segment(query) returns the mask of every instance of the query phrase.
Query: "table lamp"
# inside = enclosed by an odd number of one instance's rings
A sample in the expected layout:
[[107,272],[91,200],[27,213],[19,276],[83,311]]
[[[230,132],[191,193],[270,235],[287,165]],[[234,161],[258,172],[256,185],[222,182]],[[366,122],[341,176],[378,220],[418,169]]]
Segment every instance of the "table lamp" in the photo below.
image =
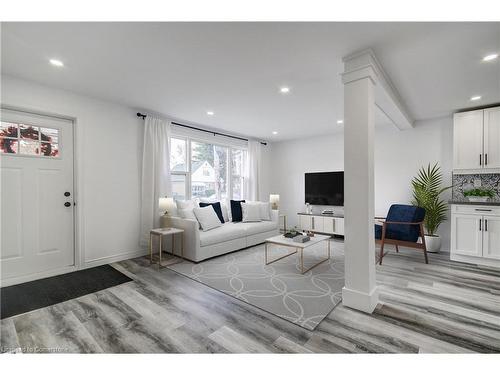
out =
[[274,210],[278,210],[279,206],[279,202],[280,198],[279,194],[271,194],[269,198],[269,200],[271,204],[271,208]]
[[172,208],[175,204],[173,198],[169,197],[160,197],[159,200],[159,209],[164,212],[163,214],[164,216],[168,215],[168,210]]

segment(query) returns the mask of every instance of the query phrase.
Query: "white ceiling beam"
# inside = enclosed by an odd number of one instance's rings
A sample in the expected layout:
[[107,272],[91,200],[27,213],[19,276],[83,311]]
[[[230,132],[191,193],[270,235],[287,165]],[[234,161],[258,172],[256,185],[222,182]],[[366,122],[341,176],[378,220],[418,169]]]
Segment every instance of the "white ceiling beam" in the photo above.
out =
[[349,55],[343,58],[344,66],[344,72],[342,75],[342,82],[351,81],[357,77],[366,77],[367,71],[375,85],[375,104],[390,120],[398,129],[402,130],[409,129],[414,127],[414,120],[403,103],[400,96],[395,87],[392,83],[371,49],[366,49]]

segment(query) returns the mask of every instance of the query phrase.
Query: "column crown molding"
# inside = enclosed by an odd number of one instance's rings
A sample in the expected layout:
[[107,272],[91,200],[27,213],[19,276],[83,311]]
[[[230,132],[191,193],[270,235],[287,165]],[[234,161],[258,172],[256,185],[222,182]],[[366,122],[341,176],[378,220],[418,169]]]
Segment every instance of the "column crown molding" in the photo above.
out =
[[374,83],[372,84],[377,84],[378,76],[376,70],[370,65],[362,65],[364,66],[357,67],[347,72],[342,73],[342,83],[347,84],[361,79],[368,78]]
[[376,86],[376,104],[383,113],[392,121],[395,126],[401,130],[412,128],[414,121],[404,104],[398,92],[375,55],[372,49],[367,49],[361,50],[345,56],[342,60],[344,64],[344,73],[342,73],[342,82],[345,84],[364,78],[370,78]]

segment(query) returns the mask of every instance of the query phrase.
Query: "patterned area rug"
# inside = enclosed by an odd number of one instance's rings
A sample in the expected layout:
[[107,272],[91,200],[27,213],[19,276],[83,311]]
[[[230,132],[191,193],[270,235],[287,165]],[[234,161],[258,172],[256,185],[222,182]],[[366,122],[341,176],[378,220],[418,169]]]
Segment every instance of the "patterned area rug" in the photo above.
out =
[[[299,253],[290,256],[266,266],[265,261],[264,245],[260,245],[247,249],[207,260],[197,264],[187,261],[167,267],[188,277],[264,310],[312,331],[322,321],[341,300],[341,290],[344,285],[344,264],[343,243],[331,240],[331,257],[329,261],[325,262],[302,275],[300,271],[300,264]],[[327,242],[323,241],[306,249],[304,253],[304,264],[306,268],[325,258],[327,254]],[[274,259],[293,251],[293,249],[270,245],[270,259]]]

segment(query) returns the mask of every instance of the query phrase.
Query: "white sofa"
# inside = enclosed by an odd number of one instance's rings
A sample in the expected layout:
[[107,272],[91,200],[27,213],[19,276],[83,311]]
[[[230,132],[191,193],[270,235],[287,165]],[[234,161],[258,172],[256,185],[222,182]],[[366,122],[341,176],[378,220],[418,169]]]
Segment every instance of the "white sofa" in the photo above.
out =
[[[277,210],[272,210],[272,221],[250,222],[246,223],[240,222],[228,222],[217,228],[205,232],[200,229],[198,221],[191,219],[185,219],[178,217],[169,217],[168,221],[168,225],[175,228],[184,229],[184,257],[189,260],[197,262],[216,256],[242,249],[262,243],[268,238],[277,235],[279,231],[278,221],[279,215]],[[178,254],[178,246],[176,246],[176,254]]]

